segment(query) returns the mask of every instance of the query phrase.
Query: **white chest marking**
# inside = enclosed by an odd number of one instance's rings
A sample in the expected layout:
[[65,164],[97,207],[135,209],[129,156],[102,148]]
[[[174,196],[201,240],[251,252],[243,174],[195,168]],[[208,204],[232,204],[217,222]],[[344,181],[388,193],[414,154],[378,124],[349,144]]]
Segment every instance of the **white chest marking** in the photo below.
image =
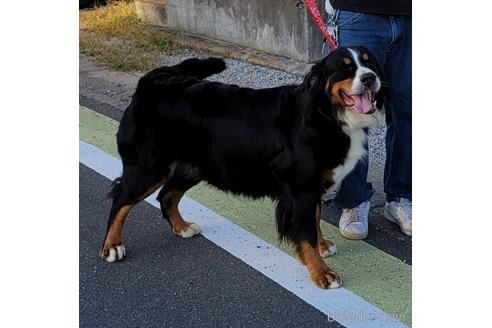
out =
[[362,159],[367,153],[364,147],[364,144],[366,140],[366,134],[363,129],[356,127],[351,126],[344,128],[345,131],[350,138],[350,144],[345,161],[340,165],[333,169],[332,173],[332,177],[334,184],[328,189],[327,193],[333,192],[337,190],[341,182],[354,168],[358,161]]

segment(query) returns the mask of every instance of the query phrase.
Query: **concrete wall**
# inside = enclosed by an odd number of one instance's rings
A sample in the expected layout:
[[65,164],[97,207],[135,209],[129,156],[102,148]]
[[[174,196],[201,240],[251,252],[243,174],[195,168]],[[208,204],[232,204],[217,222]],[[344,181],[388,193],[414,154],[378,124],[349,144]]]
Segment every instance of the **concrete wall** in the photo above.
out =
[[166,0],[138,0],[134,3],[136,3],[136,12],[138,16],[146,20],[151,22],[156,25],[162,26],[166,26],[167,19],[166,10]]
[[[296,7],[297,1],[291,0],[169,0],[141,0],[140,2],[152,3],[147,8],[147,18],[152,13],[158,19],[150,19],[156,23],[174,29],[181,30],[239,44],[248,47],[306,62],[312,62],[321,58],[322,36],[313,23],[305,8],[300,9]],[[155,14],[155,9],[159,7],[160,2],[165,8],[166,14],[159,13]],[[140,4],[140,13],[144,11]],[[152,10],[148,10],[152,6],[156,7]]]

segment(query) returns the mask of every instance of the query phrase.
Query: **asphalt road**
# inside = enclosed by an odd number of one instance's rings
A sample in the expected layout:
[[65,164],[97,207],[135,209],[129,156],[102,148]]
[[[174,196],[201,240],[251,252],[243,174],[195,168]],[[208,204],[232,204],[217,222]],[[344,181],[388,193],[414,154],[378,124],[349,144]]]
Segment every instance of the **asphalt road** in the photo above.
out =
[[134,209],[127,220],[124,233],[125,242],[130,245],[128,254],[123,262],[108,263],[99,258],[97,252],[103,239],[110,202],[105,196],[111,182],[85,166],[80,164],[80,310],[80,327],[283,327],[343,327],[335,322],[330,322],[325,315],[271,280],[201,236],[190,239],[182,239],[172,233],[167,222],[163,219],[159,210],[144,202]]

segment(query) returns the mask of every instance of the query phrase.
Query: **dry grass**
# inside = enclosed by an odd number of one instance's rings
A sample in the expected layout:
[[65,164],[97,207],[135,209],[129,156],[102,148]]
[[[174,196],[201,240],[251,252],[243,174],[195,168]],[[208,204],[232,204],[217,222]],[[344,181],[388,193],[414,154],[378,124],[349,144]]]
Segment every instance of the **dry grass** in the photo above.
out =
[[145,22],[137,17],[134,1],[110,1],[107,6],[98,7],[88,10],[79,11],[80,35],[80,51],[96,57],[110,68],[123,71],[137,70],[146,71],[158,66],[159,53],[173,53],[178,49],[178,45],[162,30]]

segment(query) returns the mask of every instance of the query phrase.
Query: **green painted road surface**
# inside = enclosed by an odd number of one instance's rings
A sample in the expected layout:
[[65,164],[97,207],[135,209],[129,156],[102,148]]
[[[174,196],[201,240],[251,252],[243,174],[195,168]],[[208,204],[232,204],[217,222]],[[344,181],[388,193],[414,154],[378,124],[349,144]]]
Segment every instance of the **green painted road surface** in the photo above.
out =
[[[336,227],[321,220],[321,228],[326,238],[336,242],[338,254],[325,260],[329,265],[338,271],[342,276],[344,287],[354,293],[388,313],[395,316],[407,325],[411,325],[411,266],[369,244],[362,241],[350,241],[342,238]],[[274,215],[274,204],[270,199],[252,200],[227,194],[205,183],[201,183],[188,191],[186,195],[233,222],[241,227],[291,255],[287,244],[279,242],[277,236]],[[80,139],[95,146],[112,155],[118,157],[115,134],[118,126],[118,122],[80,105],[79,115],[80,119]]]

